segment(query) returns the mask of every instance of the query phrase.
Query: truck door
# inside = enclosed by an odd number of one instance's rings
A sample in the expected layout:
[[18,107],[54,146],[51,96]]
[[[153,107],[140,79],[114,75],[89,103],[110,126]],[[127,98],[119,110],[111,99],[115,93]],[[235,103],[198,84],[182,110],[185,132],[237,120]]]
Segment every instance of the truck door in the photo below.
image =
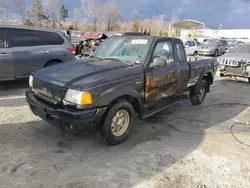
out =
[[13,60],[13,56],[12,49],[9,45],[9,41],[7,35],[5,34],[7,34],[6,30],[8,29],[1,29],[0,27],[0,80],[7,80],[12,79],[15,77],[14,75]]
[[[151,52],[152,54],[148,57],[150,58],[148,62],[146,74],[145,98],[145,101],[149,108],[153,106],[157,102],[161,101],[161,99],[166,98],[173,95],[177,93],[179,78],[178,64],[174,62],[174,56],[172,43],[171,39],[164,38],[166,39],[158,39],[154,42],[153,46],[154,46],[153,50]],[[166,64],[161,64],[161,66],[154,66],[154,63],[156,59],[163,61]]]
[[182,43],[181,40],[177,39],[173,39],[174,49],[174,55],[175,53],[174,59],[175,61],[178,65],[179,74],[178,87],[178,93],[180,93],[186,89],[189,80],[189,76],[190,68],[188,63],[187,60],[184,48]]

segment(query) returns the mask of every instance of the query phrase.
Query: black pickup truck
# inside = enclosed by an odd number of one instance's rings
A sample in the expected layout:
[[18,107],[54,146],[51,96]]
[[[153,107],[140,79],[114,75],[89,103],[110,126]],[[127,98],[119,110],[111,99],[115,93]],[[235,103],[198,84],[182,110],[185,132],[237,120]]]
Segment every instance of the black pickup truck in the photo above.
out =
[[146,118],[181,100],[183,93],[190,91],[190,99],[193,105],[198,105],[202,103],[206,95],[210,90],[210,86],[213,82],[218,65],[217,59],[207,59],[189,62],[187,61],[185,52],[182,41],[177,38],[146,36],[119,36],[109,38],[102,43],[91,56],[86,59],[80,59],[71,61],[41,69],[35,72],[30,76],[29,83],[30,87],[26,94],[26,98],[33,113],[48,122],[64,130],[72,131],[87,130],[98,130],[102,139],[107,143],[113,145],[119,144],[125,140],[131,132],[133,125],[133,121],[136,115],[142,118]]

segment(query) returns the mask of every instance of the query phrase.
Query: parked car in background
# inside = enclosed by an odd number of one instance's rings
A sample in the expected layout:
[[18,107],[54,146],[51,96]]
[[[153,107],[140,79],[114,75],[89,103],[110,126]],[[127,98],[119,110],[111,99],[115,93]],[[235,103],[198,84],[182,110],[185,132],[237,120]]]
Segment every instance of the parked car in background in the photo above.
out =
[[81,130],[98,130],[102,139],[108,144],[115,145],[120,143],[127,139],[134,125],[134,119],[137,113],[142,118],[146,118],[183,99],[183,94],[190,90],[190,99],[193,105],[198,105],[202,103],[210,90],[210,86],[213,82],[218,65],[217,59],[204,59],[187,63],[183,42],[179,38],[159,37],[143,35],[132,36],[121,36],[111,37],[107,39],[95,50],[90,58],[66,63],[45,68],[35,72],[30,77],[29,83],[30,87],[26,94],[26,99],[33,113],[53,125],[61,129],[75,132]]
[[241,42],[236,40],[227,40],[228,46],[228,48],[227,52],[228,52],[234,48],[241,44]]
[[74,55],[75,49],[61,31],[56,31],[48,29],[44,29],[32,27],[20,26],[5,25],[1,25],[0,28],[0,80],[11,80],[19,78],[29,77],[32,72],[38,69],[65,61],[74,59]]
[[11,80],[19,78],[29,77],[32,72],[43,67],[48,66],[59,63],[65,61],[74,59],[74,55],[75,49],[63,34],[62,32],[53,30],[30,27],[23,26],[1,25],[0,28],[0,80]]
[[142,32],[122,32],[116,31],[118,32],[112,31],[107,31],[109,32],[105,32],[104,34],[109,37],[116,36],[132,35],[147,35]]
[[220,67],[219,69],[221,78],[222,77],[225,76],[234,76],[248,78],[248,79],[250,83],[250,44],[246,44],[248,43],[237,46],[224,55],[220,57],[219,56]]
[[184,45],[185,47],[186,55],[191,56],[196,56],[194,57],[198,56],[198,46],[195,40],[186,40]]
[[216,57],[223,54],[227,52],[228,48],[228,44],[226,40],[214,39],[209,39],[204,42],[204,43],[199,46],[198,51],[199,55],[211,55]]

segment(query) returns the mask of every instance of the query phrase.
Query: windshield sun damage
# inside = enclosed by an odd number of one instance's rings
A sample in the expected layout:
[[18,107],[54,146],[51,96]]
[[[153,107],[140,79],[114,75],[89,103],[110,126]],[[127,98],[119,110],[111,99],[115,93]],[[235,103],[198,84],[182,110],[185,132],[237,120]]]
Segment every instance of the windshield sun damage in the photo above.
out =
[[241,45],[237,46],[230,50],[229,53],[250,53],[250,45]]
[[101,59],[111,58],[118,59],[121,61],[127,62],[132,64],[137,63],[141,63],[142,60],[145,55],[147,49],[149,44],[148,39],[134,38],[111,38],[106,40],[94,51],[92,55]]

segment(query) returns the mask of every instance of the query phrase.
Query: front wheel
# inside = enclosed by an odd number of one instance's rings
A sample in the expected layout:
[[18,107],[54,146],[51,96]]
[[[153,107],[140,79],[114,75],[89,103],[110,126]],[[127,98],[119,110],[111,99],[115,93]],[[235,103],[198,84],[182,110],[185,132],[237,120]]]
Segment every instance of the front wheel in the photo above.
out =
[[135,115],[134,110],[132,106],[128,101],[124,100],[119,100],[109,111],[106,116],[103,125],[101,125],[100,131],[100,135],[101,137],[104,141],[105,142],[110,145],[117,145],[121,143],[127,139],[132,129]]
[[193,105],[197,105],[201,104],[204,100],[206,96],[208,83],[207,82],[207,81],[203,79],[202,81],[196,84],[196,86],[194,86],[190,92],[190,100]]

